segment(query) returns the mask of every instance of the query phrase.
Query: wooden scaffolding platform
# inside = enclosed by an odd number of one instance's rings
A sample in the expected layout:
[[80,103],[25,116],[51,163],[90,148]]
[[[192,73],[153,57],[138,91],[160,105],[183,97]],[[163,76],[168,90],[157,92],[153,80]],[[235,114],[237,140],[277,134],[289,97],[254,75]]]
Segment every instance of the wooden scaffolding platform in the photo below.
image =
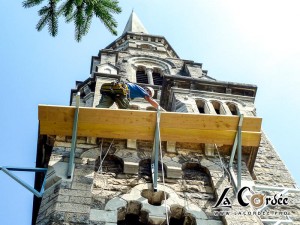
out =
[[[125,139],[154,140],[156,118],[156,112],[152,111],[120,110],[122,109],[104,109],[79,107],[77,136]],[[163,141],[216,144],[221,145],[233,145],[237,131],[239,120],[239,116],[216,115],[200,114],[192,114],[172,112],[162,112],[161,115],[160,127],[161,139]],[[41,135],[53,135],[72,136],[74,116],[76,108],[71,106],[61,106],[39,105],[38,114]],[[261,127],[262,119],[255,117],[244,117],[242,127],[242,146],[247,146],[258,147],[261,139]]]
[[[101,109],[95,108],[79,107],[79,94],[76,99],[76,107],[56,106],[39,105],[38,115],[39,121],[39,135],[53,135],[72,136],[72,142],[67,177],[70,178],[73,176],[74,164],[74,158],[77,136],[122,139],[149,140],[154,140],[154,147],[151,161],[153,168],[153,188],[157,191],[158,157],[158,152],[161,151],[159,142],[164,141],[187,143],[214,144],[224,146],[232,146],[232,151],[228,152],[230,156],[229,168],[230,174],[234,181],[234,185],[237,190],[241,187],[241,182],[242,154],[247,157],[246,162],[249,170],[252,171],[261,138],[261,118],[253,117],[217,115],[180,113],[174,112],[163,112],[111,109]],[[232,165],[237,149],[237,176],[235,176]]]

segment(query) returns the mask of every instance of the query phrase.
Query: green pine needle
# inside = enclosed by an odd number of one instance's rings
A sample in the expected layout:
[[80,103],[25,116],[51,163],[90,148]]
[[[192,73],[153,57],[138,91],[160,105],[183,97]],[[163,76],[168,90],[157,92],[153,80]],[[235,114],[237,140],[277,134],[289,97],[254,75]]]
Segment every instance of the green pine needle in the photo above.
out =
[[[114,19],[113,14],[118,14],[123,10],[118,6],[119,2],[116,0],[27,0],[22,3],[24,8],[28,8],[36,6],[42,3],[42,2],[46,2],[47,4],[43,6],[38,10],[38,14],[40,18],[36,26],[36,30],[40,31],[44,28],[47,23],[48,29],[50,35],[54,37],[58,35],[58,20],[60,16],[64,17],[66,22],[74,21],[75,31],[75,39],[79,42],[88,32],[90,28],[92,20],[94,16],[98,18],[112,34],[117,35],[117,21]],[[60,6],[56,5],[60,2],[62,2]]]

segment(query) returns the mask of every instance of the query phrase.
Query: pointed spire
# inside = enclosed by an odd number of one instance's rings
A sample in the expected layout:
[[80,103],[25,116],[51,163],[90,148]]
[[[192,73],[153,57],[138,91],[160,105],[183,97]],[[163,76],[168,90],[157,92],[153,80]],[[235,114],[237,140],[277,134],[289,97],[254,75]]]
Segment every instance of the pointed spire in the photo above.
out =
[[145,28],[141,21],[139,19],[135,12],[132,9],[132,12],[127,23],[125,28],[123,32],[123,34],[127,32],[139,33],[143,33],[148,34],[148,32]]

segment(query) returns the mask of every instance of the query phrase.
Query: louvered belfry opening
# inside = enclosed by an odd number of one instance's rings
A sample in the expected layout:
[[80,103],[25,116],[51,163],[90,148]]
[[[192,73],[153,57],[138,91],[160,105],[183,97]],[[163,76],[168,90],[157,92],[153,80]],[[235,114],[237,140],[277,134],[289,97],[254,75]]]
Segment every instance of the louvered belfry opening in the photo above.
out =
[[148,84],[149,82],[148,83],[148,78],[146,73],[145,68],[141,67],[137,67],[139,68],[136,71],[136,82],[139,83]]
[[154,69],[152,73],[153,79],[154,84],[157,85],[162,85],[163,78],[162,75],[161,71],[157,69]]

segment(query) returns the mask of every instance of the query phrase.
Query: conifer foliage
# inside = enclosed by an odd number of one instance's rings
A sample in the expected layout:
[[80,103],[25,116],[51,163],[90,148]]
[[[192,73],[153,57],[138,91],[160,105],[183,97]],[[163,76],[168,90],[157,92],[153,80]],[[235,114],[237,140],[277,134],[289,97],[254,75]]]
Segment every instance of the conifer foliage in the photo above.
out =
[[119,2],[116,0],[53,0],[25,0],[23,3],[23,7],[28,8],[40,5],[43,3],[45,3],[38,12],[40,19],[36,26],[36,30],[40,31],[47,25],[50,35],[54,37],[58,34],[58,18],[62,16],[68,23],[73,21],[75,26],[75,39],[79,42],[82,38],[82,37],[88,33],[93,17],[98,17],[105,26],[112,34],[117,35],[117,23],[112,14],[117,14],[121,12],[121,9],[118,5]]

